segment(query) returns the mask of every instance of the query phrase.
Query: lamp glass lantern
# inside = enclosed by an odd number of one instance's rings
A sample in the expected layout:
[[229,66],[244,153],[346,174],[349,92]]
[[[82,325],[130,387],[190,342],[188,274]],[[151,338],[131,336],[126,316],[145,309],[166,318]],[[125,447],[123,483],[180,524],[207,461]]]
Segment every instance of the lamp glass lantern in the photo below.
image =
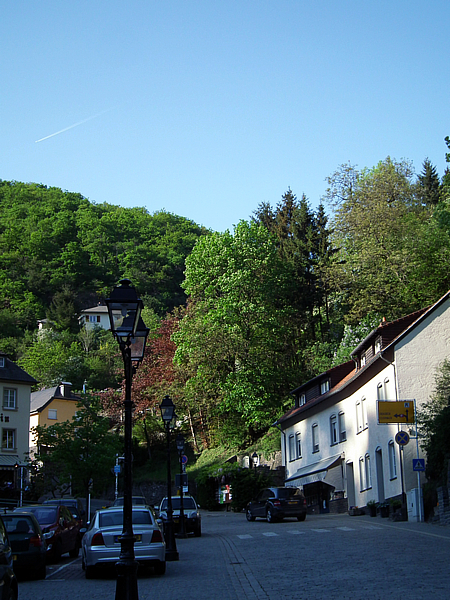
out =
[[111,330],[113,334],[119,341],[124,343],[128,340],[136,336],[136,333],[141,323],[140,317],[143,306],[142,300],[138,298],[136,290],[131,284],[131,281],[123,278],[120,282],[120,286],[116,286],[113,290],[110,297],[106,300]]
[[170,397],[166,395],[163,400],[160,406],[161,416],[163,421],[165,425],[169,425],[174,418],[175,414],[175,406],[172,401]]

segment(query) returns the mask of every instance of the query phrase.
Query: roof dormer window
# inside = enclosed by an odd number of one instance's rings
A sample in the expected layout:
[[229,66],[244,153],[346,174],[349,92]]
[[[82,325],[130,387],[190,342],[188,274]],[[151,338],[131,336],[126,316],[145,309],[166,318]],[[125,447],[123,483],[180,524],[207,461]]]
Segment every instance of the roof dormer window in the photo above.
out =
[[377,353],[381,351],[382,347],[382,341],[381,336],[378,336],[375,341],[375,353]]
[[330,382],[328,379],[321,382],[321,394],[324,394],[328,392],[330,388]]

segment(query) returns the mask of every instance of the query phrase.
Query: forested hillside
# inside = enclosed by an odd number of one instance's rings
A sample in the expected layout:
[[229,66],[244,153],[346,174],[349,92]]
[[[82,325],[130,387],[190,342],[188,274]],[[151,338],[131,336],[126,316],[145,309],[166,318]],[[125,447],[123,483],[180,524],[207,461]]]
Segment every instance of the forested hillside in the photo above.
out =
[[[291,403],[290,390],[348,357],[351,351],[382,318],[393,320],[433,303],[450,288],[450,177],[447,170],[441,178],[427,159],[417,177],[408,162],[387,158],[372,168],[359,170],[350,164],[341,165],[329,178],[326,196],[315,211],[307,198],[288,190],[275,205],[260,203],[246,221],[241,221],[233,232],[207,232],[190,221],[161,211],[150,216],[147,211],[94,204],[79,195],[40,185],[0,182],[1,311],[4,325],[0,334],[0,349],[10,352],[43,386],[67,378],[80,390],[85,380],[89,390],[110,389],[102,394],[104,405],[112,417],[121,415],[121,394],[115,390],[121,377],[116,345],[107,331],[78,332],[75,325],[78,310],[102,300],[120,278],[129,277],[145,302],[144,318],[151,331],[146,358],[133,379],[135,434],[151,444],[152,432],[160,430],[158,407],[164,394],[172,395],[180,423],[197,451],[220,444],[244,446],[262,437]],[[38,335],[35,331],[37,318],[50,317],[53,326]]]

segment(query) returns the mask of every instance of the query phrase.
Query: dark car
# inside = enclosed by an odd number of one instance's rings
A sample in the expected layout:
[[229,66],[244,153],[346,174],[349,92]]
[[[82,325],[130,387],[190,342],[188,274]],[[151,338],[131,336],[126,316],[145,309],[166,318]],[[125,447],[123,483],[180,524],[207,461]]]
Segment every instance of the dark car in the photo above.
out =
[[31,576],[37,579],[44,579],[46,576],[46,542],[41,528],[33,513],[20,513],[8,512],[3,515],[3,519],[8,535],[13,555],[13,568],[16,574]]
[[85,525],[85,514],[86,514],[81,501],[79,498],[67,497],[63,497],[61,498],[55,498],[49,499],[43,502],[43,504],[62,505],[66,506],[70,511],[75,519],[81,523],[81,526]]
[[268,522],[273,522],[277,520],[281,520],[286,517],[295,517],[300,521],[304,521],[306,517],[306,500],[299,488],[289,487],[272,487],[261,490],[255,500],[248,503],[246,510],[246,516],[248,521],[254,521],[256,517],[266,518]]
[[[184,529],[186,533],[192,533],[197,537],[201,537],[201,515],[199,511],[199,507],[192,496],[183,496]],[[181,500],[180,496],[171,496],[174,530],[176,533],[180,528],[180,520]],[[166,528],[167,521],[168,499],[164,497],[159,508],[159,516],[162,520],[165,528]]]
[[18,596],[18,586],[16,577],[13,568],[13,556],[9,539],[5,526],[1,517],[0,518],[0,600],[17,600]]
[[58,562],[61,556],[68,552],[71,558],[77,558],[81,545],[81,535],[80,531],[81,527],[79,521],[75,520],[67,507],[62,505],[53,505],[37,504],[14,509],[14,513],[24,513],[29,512],[33,513],[41,527],[47,543],[47,562]]

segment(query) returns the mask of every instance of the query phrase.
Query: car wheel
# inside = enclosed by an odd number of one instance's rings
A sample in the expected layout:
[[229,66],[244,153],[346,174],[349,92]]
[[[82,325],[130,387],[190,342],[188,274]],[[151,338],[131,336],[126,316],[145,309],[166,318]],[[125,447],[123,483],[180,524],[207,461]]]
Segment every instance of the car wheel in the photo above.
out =
[[4,596],[5,600],[18,600],[18,591],[17,587],[15,587],[11,586],[8,591],[8,592],[4,594]]
[[52,562],[57,563],[60,561],[62,553],[62,546],[60,542],[57,542],[53,547]]
[[85,573],[85,578],[88,579],[92,579],[94,576],[94,567],[85,565],[85,569],[84,567]]
[[271,523],[275,522],[275,518],[271,508],[268,508],[266,512],[267,522]]
[[154,567],[155,573],[157,576],[161,576],[165,574],[166,570],[166,562],[164,561],[160,561],[157,563],[155,563]]
[[46,565],[45,563],[36,571],[35,578],[38,579],[45,579],[46,577]]
[[72,550],[69,551],[69,556],[72,558],[77,558],[79,554],[80,548],[80,544],[78,539],[75,546]]
[[255,517],[252,514],[250,510],[251,509],[247,509],[246,514],[247,521],[251,522],[254,521],[255,521]]
[[300,521],[305,521],[306,517],[306,513],[303,514],[299,516],[297,516],[297,520]]

